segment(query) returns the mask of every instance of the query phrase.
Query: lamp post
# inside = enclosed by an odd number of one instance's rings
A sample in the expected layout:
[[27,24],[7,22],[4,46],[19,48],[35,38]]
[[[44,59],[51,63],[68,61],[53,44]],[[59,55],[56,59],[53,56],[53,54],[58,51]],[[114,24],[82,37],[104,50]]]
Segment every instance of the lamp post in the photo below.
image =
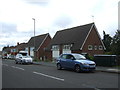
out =
[[35,58],[35,18],[32,18],[33,21],[34,19],[34,60]]
[[92,15],[92,20],[94,23],[94,15]]

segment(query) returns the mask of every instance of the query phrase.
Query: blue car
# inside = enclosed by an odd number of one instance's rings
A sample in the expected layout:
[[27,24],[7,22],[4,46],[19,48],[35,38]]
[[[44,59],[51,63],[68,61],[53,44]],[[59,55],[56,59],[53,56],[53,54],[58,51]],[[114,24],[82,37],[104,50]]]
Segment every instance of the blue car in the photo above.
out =
[[59,70],[63,68],[66,68],[73,69],[77,72],[86,71],[94,71],[96,67],[96,66],[95,62],[87,59],[82,55],[80,54],[61,54],[59,58],[57,60],[57,64],[56,62],[57,66],[58,71]]

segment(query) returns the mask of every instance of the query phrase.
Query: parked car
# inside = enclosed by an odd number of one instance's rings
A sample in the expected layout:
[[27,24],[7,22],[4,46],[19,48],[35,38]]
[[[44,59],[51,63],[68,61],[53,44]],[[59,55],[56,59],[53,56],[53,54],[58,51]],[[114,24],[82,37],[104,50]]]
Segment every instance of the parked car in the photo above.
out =
[[77,72],[86,71],[94,71],[96,67],[96,66],[95,62],[87,59],[82,55],[80,54],[75,54],[71,53],[73,54],[64,54],[60,55],[60,56],[57,60],[56,58],[57,62],[56,65],[57,63],[57,69],[59,70],[63,68],[68,68],[73,69]]
[[33,59],[24,51],[20,51],[16,56],[15,63],[18,64],[18,63],[23,64],[28,64],[28,63],[32,64],[33,63]]

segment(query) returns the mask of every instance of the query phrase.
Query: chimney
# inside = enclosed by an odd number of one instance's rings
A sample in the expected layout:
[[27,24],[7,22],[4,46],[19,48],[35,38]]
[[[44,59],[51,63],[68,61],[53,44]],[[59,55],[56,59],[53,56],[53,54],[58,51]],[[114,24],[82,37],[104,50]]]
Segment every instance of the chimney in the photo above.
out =
[[17,45],[19,45],[19,42],[17,42]]

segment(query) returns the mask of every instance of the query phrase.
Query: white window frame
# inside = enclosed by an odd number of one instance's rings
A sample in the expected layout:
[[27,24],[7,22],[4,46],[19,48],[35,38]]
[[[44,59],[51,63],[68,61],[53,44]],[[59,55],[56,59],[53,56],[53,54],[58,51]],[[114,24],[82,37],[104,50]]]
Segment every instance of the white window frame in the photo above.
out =
[[52,48],[52,50],[59,50],[59,45],[53,45]]
[[94,48],[94,50],[97,50],[97,45],[95,45]]
[[[92,45],[88,45],[88,50],[93,50],[93,46]],[[90,47],[91,47],[91,48],[90,49]]]
[[70,50],[71,46],[69,45],[63,45],[63,50]]
[[99,50],[103,50],[103,46],[101,45],[99,45]]

